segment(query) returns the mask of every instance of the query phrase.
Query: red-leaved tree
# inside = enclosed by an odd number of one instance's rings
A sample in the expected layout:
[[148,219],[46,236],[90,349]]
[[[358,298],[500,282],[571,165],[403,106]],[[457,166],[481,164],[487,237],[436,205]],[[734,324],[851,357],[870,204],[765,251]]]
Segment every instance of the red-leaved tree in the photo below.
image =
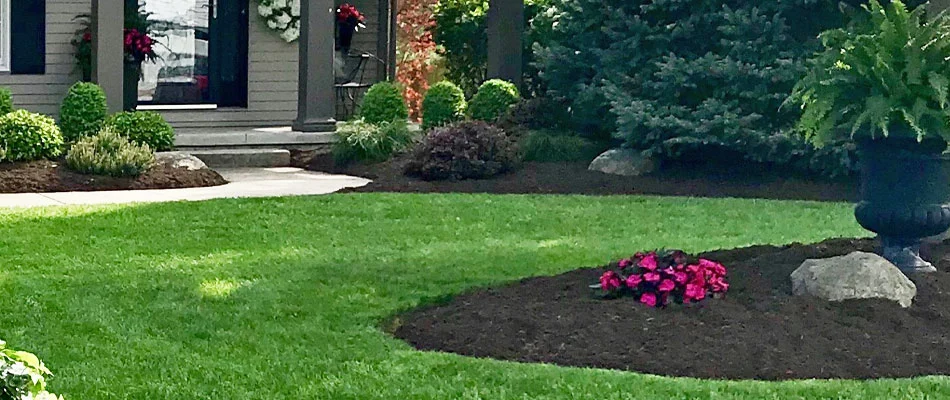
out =
[[418,121],[421,116],[421,106],[424,95],[429,87],[429,77],[435,68],[436,45],[429,30],[434,24],[433,9],[439,0],[399,0],[397,19],[397,66],[396,79],[403,87],[405,99],[410,111],[410,118]]

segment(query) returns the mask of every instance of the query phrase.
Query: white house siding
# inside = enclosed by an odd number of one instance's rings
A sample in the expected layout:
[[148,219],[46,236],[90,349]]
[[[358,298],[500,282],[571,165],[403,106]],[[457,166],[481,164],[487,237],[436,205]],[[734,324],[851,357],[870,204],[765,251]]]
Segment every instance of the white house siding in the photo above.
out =
[[[249,88],[247,108],[224,108],[216,110],[184,111],[163,111],[164,117],[177,128],[288,126],[296,116],[298,51],[296,44],[289,44],[283,41],[276,32],[270,30],[256,13],[256,8],[252,0],[249,33]],[[20,75],[0,74],[0,86],[11,89],[16,107],[55,116],[58,112],[59,105],[69,86],[80,79],[80,71],[75,67],[74,49],[70,42],[79,26],[72,18],[91,11],[91,0],[47,0],[47,70],[45,75]],[[353,48],[375,53],[377,48],[379,6],[376,0],[356,0],[350,2],[367,16],[366,28],[355,35]],[[366,76],[371,78],[376,76],[378,65],[374,62],[368,66]]]

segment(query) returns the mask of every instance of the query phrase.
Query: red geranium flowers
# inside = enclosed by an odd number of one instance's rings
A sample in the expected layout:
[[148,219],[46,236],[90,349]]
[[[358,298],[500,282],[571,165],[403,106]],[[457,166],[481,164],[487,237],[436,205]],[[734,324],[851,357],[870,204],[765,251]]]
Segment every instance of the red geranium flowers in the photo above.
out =
[[347,3],[343,3],[337,10],[336,15],[339,23],[349,23],[355,26],[355,25],[363,23],[365,20],[365,16],[360,13],[355,6]]
[[605,298],[615,298],[627,295],[635,297],[642,303],[652,307],[662,307],[674,302],[680,304],[697,302],[709,297],[719,297],[730,288],[726,280],[727,270],[722,264],[705,259],[690,263],[685,253],[678,251],[640,253],[611,265],[601,277],[599,285],[592,286],[600,289]]

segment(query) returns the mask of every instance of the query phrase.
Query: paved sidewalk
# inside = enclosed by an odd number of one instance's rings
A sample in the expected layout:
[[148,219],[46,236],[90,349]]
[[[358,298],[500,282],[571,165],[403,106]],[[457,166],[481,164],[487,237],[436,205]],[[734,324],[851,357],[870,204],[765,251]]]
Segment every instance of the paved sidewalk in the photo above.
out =
[[199,188],[81,192],[0,194],[0,207],[32,207],[43,206],[105,204],[150,202],[195,201],[214,199],[312,195],[329,194],[345,188],[366,186],[370,181],[364,178],[307,171],[297,168],[249,168],[247,169],[221,169],[217,171],[231,183],[222,186]]

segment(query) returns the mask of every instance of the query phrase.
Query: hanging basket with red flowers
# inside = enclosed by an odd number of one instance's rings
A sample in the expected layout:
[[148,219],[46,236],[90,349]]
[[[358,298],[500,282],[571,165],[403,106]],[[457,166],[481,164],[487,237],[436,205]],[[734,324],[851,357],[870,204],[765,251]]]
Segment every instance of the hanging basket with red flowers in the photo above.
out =
[[677,250],[670,251],[657,251],[646,253],[637,253],[633,257],[621,260],[608,266],[606,271],[601,275],[599,284],[590,285],[597,291],[597,296],[604,298],[615,298],[630,296],[651,307],[663,307],[672,303],[683,304],[696,303],[710,297],[716,298],[720,297],[730,288],[726,280],[727,270],[722,264],[702,258],[691,262],[684,252]]
[[365,28],[365,16],[354,6],[345,2],[336,9],[337,28],[338,32],[337,41],[338,39],[337,47],[346,54],[351,46],[354,33],[358,32],[359,28]]

